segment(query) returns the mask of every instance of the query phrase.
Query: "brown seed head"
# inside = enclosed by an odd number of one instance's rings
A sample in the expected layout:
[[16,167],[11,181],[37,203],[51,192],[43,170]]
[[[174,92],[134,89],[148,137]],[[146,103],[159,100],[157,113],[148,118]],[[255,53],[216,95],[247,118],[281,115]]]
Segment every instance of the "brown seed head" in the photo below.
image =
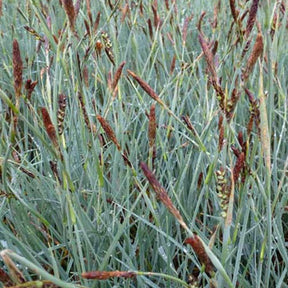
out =
[[113,130],[109,124],[102,116],[98,115],[96,117],[100,124],[110,140],[114,143],[119,151],[121,151],[121,147],[119,143]]
[[105,280],[111,278],[118,277],[127,278],[131,278],[136,277],[136,273],[135,272],[125,271],[119,271],[115,270],[117,271],[94,271],[82,273],[81,276],[86,279],[90,279]]
[[261,33],[258,33],[257,37],[250,56],[249,57],[244,71],[242,75],[242,80],[245,81],[247,80],[249,76],[253,69],[254,65],[255,65],[257,60],[261,55],[263,52],[263,48],[264,46],[263,41],[263,37]]
[[69,21],[70,27],[72,32],[75,32],[75,21],[76,17],[75,10],[73,5],[73,1],[71,0],[62,0],[62,3],[67,16]]
[[113,81],[111,87],[112,85],[112,91],[114,91],[117,85],[122,73],[123,68],[126,63],[124,60],[119,66],[115,73]]
[[159,103],[159,104],[164,106],[164,105],[163,101],[162,101],[154,90],[143,80],[137,75],[133,72],[131,70],[127,69],[127,73],[134,78],[146,93],[152,98]]
[[56,131],[52,122],[49,114],[46,108],[44,107],[41,108],[42,117],[45,129],[48,135],[54,146],[54,147],[58,148],[59,147],[56,134]]
[[142,163],[141,161],[140,166],[145,176],[149,182],[153,189],[156,194],[157,198],[163,203],[173,216],[177,219],[181,226],[185,229],[187,229],[187,226],[184,221],[180,213],[177,209],[173,204],[167,193],[167,192],[161,185],[156,178],[154,174],[143,161]]
[[149,147],[151,148],[155,145],[156,135],[156,130],[157,126],[156,122],[155,105],[156,104],[152,104],[150,108],[149,120],[148,135],[149,143]]
[[197,234],[192,238],[188,238],[183,242],[186,244],[190,244],[193,249],[199,260],[202,265],[205,265],[205,272],[211,277],[213,276],[215,272],[214,273],[215,268],[207,254],[203,245],[203,244]]
[[259,0],[253,0],[251,7],[249,11],[249,17],[248,17],[246,29],[245,33],[246,39],[250,34],[251,32],[255,22],[258,8],[259,2]]
[[13,67],[14,85],[15,93],[16,97],[19,97],[21,94],[22,83],[22,79],[23,65],[20,52],[18,41],[15,38],[13,41]]

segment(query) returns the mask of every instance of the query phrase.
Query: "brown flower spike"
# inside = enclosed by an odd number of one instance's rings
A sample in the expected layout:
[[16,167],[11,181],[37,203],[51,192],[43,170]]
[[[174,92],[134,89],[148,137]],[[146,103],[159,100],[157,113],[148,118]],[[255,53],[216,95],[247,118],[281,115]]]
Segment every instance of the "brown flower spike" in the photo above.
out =
[[129,75],[133,77],[147,94],[157,102],[161,105],[164,106],[165,106],[164,102],[160,99],[156,92],[143,80],[137,75],[135,73],[128,69],[127,71]]
[[13,41],[13,67],[14,85],[15,93],[16,97],[19,97],[21,94],[22,83],[22,79],[23,65],[20,52],[18,41],[15,38]]
[[121,151],[121,147],[119,143],[113,130],[109,124],[102,116],[98,115],[97,114],[97,119],[100,123],[103,129],[109,138],[116,146],[119,151]]
[[121,271],[115,270],[117,271],[97,271],[85,272],[81,274],[82,277],[86,279],[90,279],[105,280],[111,278],[117,277],[128,278],[132,278],[136,277],[136,273],[135,272],[125,271]]
[[62,3],[67,16],[69,21],[70,27],[72,32],[75,32],[75,21],[76,17],[75,10],[73,5],[73,1],[71,0],[62,0]]
[[188,230],[188,228],[183,219],[180,213],[177,209],[173,204],[171,199],[169,197],[167,192],[161,185],[156,178],[154,174],[143,161],[142,163],[141,161],[140,166],[145,176],[149,182],[153,189],[156,194],[157,198],[163,203],[170,212],[178,221],[182,227],[186,230]]
[[54,147],[58,148],[59,147],[57,139],[56,132],[55,128],[52,122],[49,114],[46,108],[44,107],[42,107],[41,110],[44,126],[47,133],[54,146]]
[[183,242],[186,244],[190,244],[198,258],[202,265],[205,265],[205,271],[209,276],[213,276],[215,272],[214,271],[214,266],[209,258],[201,241],[197,234],[192,238],[188,238]]
[[262,54],[264,45],[263,42],[263,37],[261,33],[258,33],[255,43],[252,50],[251,54],[248,59],[245,69],[242,75],[242,79],[243,81],[247,80],[255,65],[257,60],[260,56]]

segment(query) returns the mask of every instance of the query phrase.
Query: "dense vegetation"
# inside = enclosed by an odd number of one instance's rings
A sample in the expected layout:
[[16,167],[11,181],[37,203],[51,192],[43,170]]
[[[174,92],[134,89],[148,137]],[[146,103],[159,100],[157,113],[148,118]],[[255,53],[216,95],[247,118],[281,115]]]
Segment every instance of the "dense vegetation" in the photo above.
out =
[[1,252],[0,277],[3,287],[254,287],[288,287],[288,223],[288,180],[287,87],[288,63],[287,59],[288,27],[286,1],[254,0],[182,1],[46,0],[0,1],[0,192],[0,248]]

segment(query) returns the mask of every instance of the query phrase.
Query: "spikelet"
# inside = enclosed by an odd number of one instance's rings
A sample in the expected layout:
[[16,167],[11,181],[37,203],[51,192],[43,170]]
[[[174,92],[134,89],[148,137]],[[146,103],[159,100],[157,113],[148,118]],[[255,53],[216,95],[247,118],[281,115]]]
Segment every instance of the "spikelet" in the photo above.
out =
[[27,91],[27,96],[26,96],[29,101],[31,98],[32,93],[38,82],[39,81],[33,81],[33,83],[31,79],[29,79],[26,81],[25,88]]
[[124,8],[121,9],[122,14],[121,19],[121,23],[122,23],[124,22],[127,15],[127,13],[128,15],[130,11],[129,6],[129,5],[127,2],[124,7]]
[[116,89],[117,85],[122,73],[123,68],[126,63],[124,60],[119,66],[115,73],[114,78],[111,85],[112,91],[114,91]]
[[95,34],[98,28],[100,21],[101,14],[102,13],[98,12],[93,26],[93,34]]
[[154,21],[154,27],[157,28],[160,22],[160,19],[157,12],[157,6],[156,6],[153,4],[151,5],[154,19],[153,23]]
[[191,245],[201,264],[205,266],[205,271],[210,277],[214,276],[215,272],[214,270],[215,270],[214,266],[211,261],[206,252],[202,242],[198,235],[194,235],[194,237],[192,238],[188,238],[183,242],[186,244],[187,244]]
[[86,0],[86,5],[87,13],[91,26],[93,21],[92,16],[91,9],[90,0]]
[[106,32],[102,31],[101,35],[104,46],[105,51],[107,56],[112,64],[115,66],[115,58],[114,54],[112,50],[112,43],[110,39],[108,34]]
[[95,45],[96,55],[98,58],[101,54],[101,53],[103,46],[102,42],[99,40],[97,40]]
[[82,73],[83,77],[82,75],[84,82],[85,85],[88,89],[89,85],[89,76],[88,69],[86,65],[84,65]]
[[235,1],[236,0],[232,0],[228,1],[230,2],[230,8],[232,16],[235,22],[237,22],[238,17],[239,13],[240,12],[236,10]]
[[238,179],[240,174],[244,168],[245,164],[245,153],[243,152],[242,151],[237,159],[235,166],[233,168],[233,176],[234,184]]
[[219,115],[218,130],[219,135],[218,146],[218,151],[220,152],[222,150],[224,143],[224,130],[223,119],[223,115],[221,114]]
[[73,5],[73,1],[71,0],[62,0],[62,2],[64,9],[69,21],[71,31],[75,33],[75,23],[76,17],[75,10]]
[[115,144],[119,152],[120,150],[121,152],[121,147],[119,143],[113,130],[109,124],[102,116],[98,115],[96,117],[100,124],[110,140]]
[[230,194],[228,185],[227,184],[227,180],[225,177],[225,171],[222,167],[221,169],[216,171],[216,177],[217,187],[216,187],[220,201],[220,206],[222,210],[221,215],[224,219],[226,218],[227,214],[229,199]]
[[183,27],[182,32],[182,43],[184,47],[186,44],[187,35],[189,23],[190,23],[193,17],[193,13],[191,16],[185,18]]
[[240,93],[235,87],[232,92],[231,99],[228,100],[226,104],[226,108],[225,112],[227,120],[230,121],[232,119],[235,108],[240,96]]
[[263,45],[264,47],[263,41],[263,37],[261,33],[258,33],[256,39],[255,43],[252,50],[251,54],[248,59],[247,62],[246,66],[242,75],[242,80],[245,81],[247,80],[249,76],[253,69],[254,65],[255,65],[257,60],[263,52]]
[[245,34],[246,38],[248,38],[251,32],[255,22],[258,8],[259,2],[259,0],[253,0],[251,7],[249,11],[249,15],[248,17],[246,29]]
[[47,133],[55,148],[59,149],[59,145],[58,143],[56,131],[54,126],[52,122],[49,114],[46,108],[44,107],[41,108],[42,117],[45,129]]
[[87,34],[90,38],[91,36],[90,27],[88,22],[85,18],[84,20],[84,24],[86,29],[86,36]]
[[128,278],[133,278],[137,276],[138,275],[134,272],[128,271],[121,271],[115,270],[117,271],[97,271],[85,272],[81,274],[82,277],[86,279],[90,279],[105,280],[111,278],[117,277]]
[[217,75],[214,63],[214,57],[212,53],[206,40],[205,40],[203,35],[202,32],[200,32],[198,38],[203,52],[208,66],[209,72],[211,73],[213,81],[218,82],[217,77]]
[[14,82],[14,86],[15,94],[16,98],[21,96],[22,81],[23,65],[20,52],[18,41],[15,38],[13,41],[13,70]]
[[127,69],[127,73],[134,78],[146,93],[157,102],[162,106],[165,106],[164,102],[160,99],[156,92],[143,80],[137,75],[133,72],[131,70]]
[[152,22],[150,18],[147,20],[149,35],[151,40],[153,40],[153,31]]
[[152,104],[150,108],[149,120],[148,133],[149,147],[152,148],[154,147],[156,138],[156,132],[157,126],[156,121],[155,108],[155,104]]
[[65,113],[66,105],[67,96],[63,94],[59,94],[58,98],[58,102],[57,119],[58,133],[60,137],[63,134],[64,122]]
[[3,3],[2,5],[2,0],[0,0],[0,18],[3,14],[2,9]]
[[169,71],[170,75],[172,75],[175,69],[176,63],[176,56],[174,53],[174,55],[171,62],[170,67],[170,73]]
[[195,129],[188,116],[187,115],[185,116],[180,117],[182,118],[182,119],[185,123],[187,127],[193,134],[195,137],[197,134],[197,133]]
[[41,42],[45,42],[44,38],[43,37],[39,35],[37,31],[31,27],[27,26],[24,26],[25,30],[26,30],[32,35],[37,39],[35,40],[39,40]]
[[142,163],[141,161],[140,166],[145,176],[156,194],[157,198],[162,202],[179,223],[185,230],[189,230],[181,215],[177,208],[174,206],[171,200],[168,195],[167,191],[163,188],[156,178],[154,174],[143,161]]

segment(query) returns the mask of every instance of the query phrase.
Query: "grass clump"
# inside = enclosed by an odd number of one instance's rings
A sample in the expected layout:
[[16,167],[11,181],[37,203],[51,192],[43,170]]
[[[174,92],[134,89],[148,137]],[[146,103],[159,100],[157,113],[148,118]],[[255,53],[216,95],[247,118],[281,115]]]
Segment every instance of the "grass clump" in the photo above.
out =
[[287,248],[287,202],[288,193],[287,170],[287,60],[285,46],[287,39],[287,6],[284,1],[236,1],[220,0],[215,2],[189,1],[27,1],[0,2],[0,107],[1,111],[0,146],[0,201],[1,205],[0,242],[1,257],[0,278],[2,287],[286,287],[288,263]]

